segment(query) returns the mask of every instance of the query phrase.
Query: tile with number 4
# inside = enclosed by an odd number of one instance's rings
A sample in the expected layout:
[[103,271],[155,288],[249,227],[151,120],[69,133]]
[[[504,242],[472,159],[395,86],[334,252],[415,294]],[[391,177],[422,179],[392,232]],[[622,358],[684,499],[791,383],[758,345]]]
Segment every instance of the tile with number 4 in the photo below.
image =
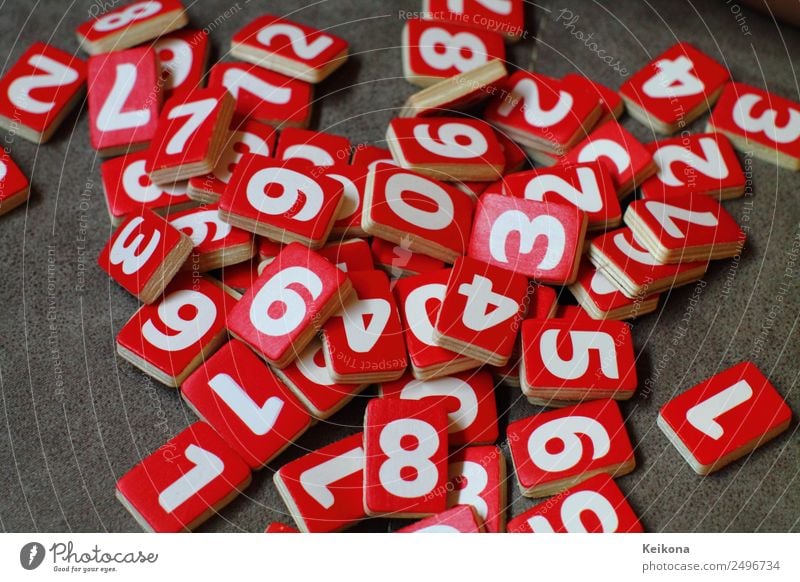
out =
[[433,405],[441,403],[448,412],[448,424],[449,446],[456,447],[465,445],[493,443],[498,437],[498,417],[492,377],[487,371],[468,371],[450,376],[427,380],[418,380],[408,373],[397,381],[381,384],[380,397],[391,400],[417,400]]
[[41,42],[37,42],[27,49],[16,63],[10,67],[0,81],[0,127],[13,132],[29,141],[39,144],[47,142],[69,113],[78,103],[87,78],[87,68],[85,63],[73,55]]
[[237,340],[231,340],[208,359],[181,384],[181,396],[202,421],[207,422],[252,469],[262,468],[284,450],[310,427],[312,419],[308,412],[271,370],[268,365],[245,345]]
[[522,495],[529,497],[543,497],[557,494],[598,474],[603,473],[614,476],[621,476],[631,472],[635,467],[634,454],[618,404],[612,400],[597,400],[558,410],[541,413],[509,424],[507,432],[512,459]]
[[334,381],[346,383],[369,383],[396,380],[402,375],[407,366],[406,348],[399,316],[386,273],[373,270],[352,272],[348,275],[354,290],[354,296],[344,304],[341,310],[330,318],[322,329],[326,364]]
[[467,505],[471,506],[483,522],[487,533],[504,533],[506,524],[507,493],[506,460],[500,448],[495,446],[469,446],[461,449],[450,456],[448,469],[449,483],[452,487],[448,488],[448,506]]
[[364,422],[365,471],[364,476],[364,509],[368,515],[388,515],[405,518],[424,517],[444,511],[447,507],[446,487],[447,479],[448,420],[444,405],[433,405],[427,402],[390,399],[374,399],[367,405]]
[[166,386],[177,387],[221,345],[225,339],[226,320],[235,304],[235,298],[207,277],[195,278],[189,273],[176,279],[164,293],[164,297],[157,303],[142,306],[122,328],[116,338],[117,354]]
[[402,35],[402,52],[404,76],[409,82],[422,87],[427,87],[445,78],[469,71],[493,59],[505,60],[505,47],[503,39],[499,34],[453,23],[437,22],[420,19],[411,19],[406,22]]
[[573,319],[525,320],[522,325],[522,347],[523,351],[520,372],[522,391],[527,397],[536,399],[546,406],[553,400],[563,402],[607,398],[626,400],[632,397],[638,385],[632,336],[627,323],[612,320],[596,321],[586,318]]
[[704,261],[734,257],[742,251],[746,236],[734,219],[719,202],[710,197],[685,195],[663,202],[659,200],[637,200],[628,206],[624,219],[633,232],[635,239],[653,256],[660,262],[669,264],[700,260]]
[[572,283],[576,277],[587,226],[587,218],[584,212],[571,204],[535,201],[489,193],[481,197],[476,208],[468,255],[493,265],[516,272],[546,284],[563,285]]
[[786,430],[791,422],[792,413],[784,400],[771,383],[752,362],[742,362],[683,392],[663,406],[658,417],[658,425],[696,473],[706,475],[716,471],[748,454]]
[[6,150],[0,148],[0,216],[10,211],[25,202],[29,196],[29,182],[27,178],[12,159]]
[[364,507],[364,474],[365,458],[363,433],[358,433],[311,452],[281,467],[273,477],[279,494],[286,504],[296,523],[303,532],[319,533],[340,531],[366,518]]
[[234,499],[252,481],[249,468],[209,425],[203,422],[195,422],[126,473],[116,484],[116,496],[142,527],[148,532],[175,533],[193,530]]
[[438,312],[435,325],[434,338],[438,345],[492,365],[501,366],[507,363],[513,351],[520,323],[524,316],[530,288],[528,278],[523,275],[468,257],[457,259],[450,274],[445,293],[445,297]]
[[145,303],[151,303],[159,297],[165,288],[182,267],[192,251],[193,244],[191,239],[166,221],[149,210],[144,210],[139,213],[131,214],[115,231],[98,257],[98,264],[113,279],[129,292]]
[[800,171],[800,103],[742,83],[729,83],[725,88],[710,116],[706,127],[707,131],[723,133],[729,138],[737,149],[743,152],[751,152],[757,157],[764,160],[795,171]]
[[262,15],[234,34],[231,41],[231,54],[236,57],[282,74],[311,83],[319,83],[346,62],[348,54],[348,43],[339,37],[306,25],[271,15]]
[[485,531],[483,524],[473,508],[468,505],[459,505],[419,521],[411,525],[398,530],[394,533],[484,533]]
[[621,490],[611,477],[603,474],[597,476],[571,488],[557,497],[537,505],[509,521],[508,528],[509,533],[643,533],[643,528],[638,518]]
[[296,242],[286,246],[276,258],[263,270],[258,279],[242,298],[228,318],[228,327],[232,334],[249,345],[274,366],[284,368],[299,355],[320,328],[349,298],[353,291],[352,284],[343,272],[311,250]]

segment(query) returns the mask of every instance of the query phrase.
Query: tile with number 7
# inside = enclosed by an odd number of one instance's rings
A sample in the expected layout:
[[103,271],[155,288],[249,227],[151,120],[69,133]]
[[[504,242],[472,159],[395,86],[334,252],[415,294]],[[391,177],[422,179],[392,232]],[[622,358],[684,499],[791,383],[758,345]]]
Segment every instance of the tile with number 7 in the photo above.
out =
[[209,425],[203,422],[196,422],[166,443],[157,451],[145,458],[120,478],[116,485],[116,496],[142,527],[148,532],[175,533],[193,530],[238,496],[251,482],[251,473],[249,468]]
[[319,255],[300,244],[294,243],[286,246],[262,272],[258,279],[244,295],[228,317],[228,327],[232,334],[246,343],[275,367],[284,368],[299,355],[322,325],[348,300],[353,291],[352,285],[345,274]]
[[406,518],[425,517],[444,511],[447,507],[446,485],[447,481],[448,419],[444,405],[420,401],[385,399],[374,399],[367,405],[364,422],[365,475],[364,482],[364,508],[367,514],[372,516],[383,515]]
[[208,423],[252,469],[260,469],[277,456],[309,428],[312,419],[308,412],[272,371],[269,366],[245,345],[237,340],[231,340],[208,359],[181,384],[181,396],[200,419]]
[[524,318],[527,299],[530,291],[528,277],[469,257],[461,257],[455,263],[449,277],[444,298],[439,310],[435,325],[434,339],[438,345],[491,365],[501,366],[507,363],[513,351],[520,321]]
[[657,420],[659,427],[697,474],[708,475],[743,457],[776,437],[788,428],[792,417],[792,412],[782,397],[769,380],[752,362],[742,362],[712,377],[675,397],[662,407]]
[[507,431],[510,451],[520,490],[525,497],[543,497],[559,493],[598,474],[603,473],[618,477],[631,472],[635,467],[634,453],[618,404],[612,400],[597,400],[579,404],[575,406],[541,413],[509,424]]
[[365,458],[363,433],[358,433],[311,452],[281,467],[273,476],[277,490],[302,532],[319,533],[340,531],[366,518],[363,501],[364,493],[364,474]]

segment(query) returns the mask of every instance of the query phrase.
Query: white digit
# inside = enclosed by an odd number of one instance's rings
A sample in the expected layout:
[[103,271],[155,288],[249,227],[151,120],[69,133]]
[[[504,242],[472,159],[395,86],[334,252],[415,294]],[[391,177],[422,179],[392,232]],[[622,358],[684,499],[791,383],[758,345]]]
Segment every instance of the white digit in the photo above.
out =
[[[307,379],[313,383],[322,386],[329,386],[335,383],[330,376],[321,354],[322,346],[317,342],[312,342],[300,355],[296,361],[298,371]],[[322,365],[317,363],[318,354],[323,361]]]
[[[207,210],[186,215],[172,220],[170,224],[190,237],[195,247],[205,242],[211,242],[221,240],[230,234],[232,229],[231,225],[222,221],[219,217],[217,210]],[[210,225],[214,225],[213,234],[211,232]]]
[[[488,59],[486,46],[482,39],[474,34],[466,32],[459,32],[453,35],[441,28],[433,27],[425,30],[421,35],[419,41],[419,47],[420,55],[427,64],[438,70],[447,70],[453,67],[462,72],[467,72],[485,63]],[[444,47],[444,53],[440,52],[440,47]],[[464,57],[465,52],[470,56]]]
[[[151,182],[145,169],[145,160],[140,159],[126,166],[123,172],[122,179],[122,183],[126,194],[133,200],[142,203],[146,203],[154,201],[165,194],[173,197],[185,195],[186,191],[184,182],[167,186],[160,186],[156,185]],[[147,185],[142,185],[144,181]]]
[[357,300],[347,305],[339,314],[343,318],[345,335],[348,344],[353,351],[359,353],[366,353],[373,349],[375,345],[382,335],[391,314],[391,306],[387,300],[380,298]]
[[165,82],[165,90],[171,90],[181,86],[187,79],[192,67],[194,57],[191,45],[183,39],[166,37],[155,43],[154,48],[158,55],[160,65],[162,70],[169,73]]
[[649,266],[662,266],[651,254],[644,250],[634,247],[627,238],[624,233],[620,232],[614,236],[613,241],[619,250],[630,259],[641,264]]
[[274,85],[242,69],[234,68],[230,68],[224,72],[221,83],[235,99],[239,98],[240,89],[252,94],[266,102],[278,105],[284,105],[290,103],[292,98],[292,89],[289,87],[283,87]]
[[438,524],[425,527],[418,530],[414,533],[442,533],[446,534],[461,533],[460,530],[455,527],[443,524]]
[[714,138],[704,137],[697,140],[703,152],[703,157],[678,145],[669,145],[661,147],[653,154],[654,160],[659,168],[658,177],[666,186],[680,186],[686,183],[676,176],[672,169],[672,165],[677,162],[682,162],[686,164],[705,175],[715,179],[724,179],[730,174],[719,147],[718,143]]
[[284,23],[278,23],[269,25],[258,32],[256,38],[257,42],[265,46],[269,46],[275,37],[282,36],[289,37],[294,53],[302,59],[312,59],[318,56],[332,45],[334,41],[332,37],[322,34],[316,36],[313,41],[309,42],[303,30],[296,26]]
[[[292,216],[293,220],[306,222],[315,218],[322,207],[324,199],[324,193],[320,185],[309,176],[287,168],[272,167],[259,170],[251,177],[247,185],[246,192],[247,198],[253,208],[262,213],[273,216],[288,213],[297,203],[302,194],[305,199],[303,207]],[[274,184],[282,186],[283,190],[280,196],[276,197],[266,196],[266,187]]]
[[481,496],[489,481],[489,477],[485,468],[478,463],[471,461],[465,461],[449,464],[449,481],[466,479],[466,487],[456,488],[448,492],[448,506],[463,505],[471,505],[482,519],[486,521],[488,514],[488,504]]
[[359,446],[338,456],[327,460],[303,472],[298,480],[307,493],[324,508],[328,509],[334,505],[335,499],[329,487],[332,484],[350,475],[363,470],[364,464],[364,450]]
[[[245,153],[267,157],[270,155],[269,147],[268,143],[258,136],[252,133],[245,131],[236,131],[229,141],[229,146],[224,151],[219,161],[213,171],[213,175],[220,181],[227,185],[229,181],[234,169]],[[241,152],[237,151],[237,146],[247,151]]]
[[789,118],[785,126],[777,127],[777,111],[768,108],[757,118],[752,117],[752,109],[764,98],[754,94],[747,94],[740,97],[733,108],[733,119],[744,131],[754,133],[763,132],[768,138],[778,143],[791,143],[800,138],[800,110],[788,107]]
[[617,169],[617,173],[621,175],[630,167],[631,163],[630,155],[626,148],[614,141],[609,139],[597,139],[592,141],[579,152],[578,159],[578,163],[592,162],[604,157],[612,161]]
[[276,396],[270,396],[262,406],[257,405],[242,387],[230,375],[223,373],[218,373],[209,382],[209,386],[222,400],[245,424],[254,435],[261,436],[267,434],[273,427],[284,405],[283,400]]
[[[439,156],[456,159],[469,159],[483,156],[489,149],[488,143],[484,135],[475,127],[456,122],[450,122],[441,125],[438,130],[438,140],[430,135],[430,124],[424,123],[414,126],[413,134],[418,144],[427,150]],[[469,143],[461,143],[458,138],[466,138]]]
[[327,174],[327,176],[341,183],[343,187],[343,200],[337,215],[336,220],[342,220],[351,216],[356,212],[360,203],[360,193],[358,188],[354,182],[348,177],[338,174]]
[[110,32],[124,27],[135,21],[147,18],[156,14],[161,10],[162,6],[159,1],[150,1],[138,2],[130,5],[118,12],[112,13],[99,18],[94,22],[93,29],[99,32]]
[[168,513],[172,512],[183,504],[222,474],[224,470],[224,463],[220,457],[194,444],[189,444],[184,452],[185,457],[194,464],[192,468],[171,484],[159,494],[159,505]]
[[489,243],[491,256],[496,260],[506,263],[510,262],[506,253],[506,242],[510,234],[514,232],[519,232],[519,254],[527,254],[533,251],[535,241],[540,236],[544,236],[547,240],[545,253],[537,268],[544,270],[549,270],[554,268],[561,262],[565,249],[566,234],[563,226],[559,220],[549,215],[540,215],[532,219],[519,210],[509,210],[500,215],[491,227]]
[[492,280],[474,273],[471,283],[462,283],[457,290],[459,294],[465,296],[467,300],[462,317],[464,325],[474,331],[483,331],[493,327],[509,319],[519,312],[520,305],[512,299],[492,291]]
[[[618,527],[618,517],[614,508],[608,500],[600,494],[594,491],[584,490],[572,494],[563,503],[560,512],[561,519],[566,533],[588,533],[581,519],[582,513],[588,511],[594,513],[601,525],[601,532],[606,533],[614,533]],[[534,533],[554,533],[552,526],[544,516],[536,515],[526,521]]]
[[[413,499],[426,495],[434,489],[438,480],[437,466],[429,459],[440,448],[439,435],[430,424],[421,420],[408,418],[391,421],[382,430],[379,437],[380,448],[388,458],[382,464],[379,469],[379,478],[382,485],[389,493],[397,497]],[[401,447],[401,439],[410,435],[416,439],[416,448],[409,450]],[[413,478],[405,480],[401,471],[406,467],[411,467],[417,471]]]
[[542,360],[546,368],[552,373],[565,380],[572,380],[583,377],[587,372],[590,361],[590,350],[597,350],[599,354],[600,366],[605,378],[619,379],[619,374],[616,350],[614,340],[609,334],[598,331],[567,331],[572,347],[572,357],[566,360],[562,359],[558,351],[559,335],[562,330],[556,329],[548,329],[541,335],[539,348]]
[[5,178],[7,174],[8,168],[7,164],[2,160],[0,160],[0,182],[2,182]]
[[[295,290],[288,286],[293,285],[299,285],[306,289],[313,299],[317,299],[323,291],[323,283],[317,274],[305,267],[293,266],[282,270],[272,277],[257,293],[253,299],[249,313],[251,321],[258,331],[264,334],[272,336],[280,336],[288,334],[295,330],[302,322],[307,315],[308,307],[304,298]],[[283,314],[276,317],[270,313],[270,309],[276,302],[284,305]]]
[[709,211],[701,212],[694,211],[653,200],[644,201],[646,208],[670,236],[674,238],[685,238],[685,233],[675,224],[674,219],[677,219],[701,226],[710,227],[717,226],[718,221],[713,212]]
[[[398,216],[407,222],[431,230],[441,230],[451,225],[454,212],[453,201],[445,190],[440,186],[424,177],[411,174],[400,173],[391,175],[385,184],[385,194],[387,203],[392,211]],[[423,195],[436,204],[436,209],[432,211],[422,210],[406,202],[402,196],[405,191],[411,191]]]
[[290,146],[285,149],[282,155],[282,160],[297,159],[302,159],[307,160],[318,166],[331,166],[335,164],[334,158],[324,148],[310,144],[296,144]]
[[[596,420],[585,416],[570,416],[552,420],[536,428],[529,437],[527,445],[530,458],[541,469],[550,472],[558,472],[570,470],[578,464],[583,456],[584,448],[583,442],[578,435],[588,436],[592,444],[592,460],[600,459],[610,451],[610,438],[604,426]],[[552,441],[560,441],[562,446],[558,453],[552,453],[547,450],[547,444]]]
[[618,292],[618,291],[609,280],[608,278],[599,271],[595,271],[592,276],[590,283],[590,289],[595,293],[599,295],[606,295]]
[[597,212],[602,210],[603,203],[596,174],[592,168],[582,167],[575,169],[581,189],[577,189],[561,177],[553,175],[542,175],[533,177],[525,186],[524,197],[531,200],[542,201],[547,193],[553,192],[586,212]]
[[[503,15],[507,15],[511,14],[512,8],[512,0],[476,0],[474,1],[496,14]],[[464,5],[465,0],[447,0],[447,9],[451,12],[459,14],[463,14],[465,10]]]
[[181,117],[188,117],[184,123],[172,137],[168,143],[166,149],[166,153],[170,155],[179,154],[184,150],[189,139],[193,137],[196,131],[211,114],[217,105],[217,100],[213,98],[209,98],[198,101],[183,103],[171,109],[167,115],[168,120],[174,120]]
[[521,107],[526,123],[534,127],[543,128],[550,127],[560,122],[570,113],[574,100],[571,94],[559,89],[559,98],[557,103],[549,110],[542,109],[538,85],[533,79],[525,78],[518,81],[507,98],[503,100],[497,111],[500,116],[507,117],[519,104],[519,99],[523,101]]
[[464,431],[471,426],[477,417],[479,404],[475,391],[467,382],[453,377],[445,377],[432,380],[412,380],[405,385],[400,392],[400,398],[407,400],[421,400],[427,397],[451,397],[459,401],[458,409],[448,413],[448,432],[452,433]]
[[432,283],[414,289],[408,296],[405,303],[406,320],[413,334],[418,340],[427,345],[432,346],[436,345],[433,338],[434,330],[434,326],[426,308],[428,301],[435,299],[438,303],[442,302],[445,296],[446,284],[436,284]]
[[689,409],[686,416],[689,423],[695,428],[704,434],[716,440],[720,439],[724,434],[723,428],[716,419],[736,407],[748,401],[753,395],[752,389],[746,380],[741,380],[724,390]]
[[[183,350],[201,340],[214,324],[217,314],[217,308],[212,299],[197,291],[191,290],[180,290],[172,293],[159,304],[157,310],[158,320],[173,333],[164,333],[154,323],[152,319],[148,319],[142,327],[142,335],[149,343],[162,350],[172,352]],[[194,312],[191,318],[185,318],[186,310],[187,305],[193,307]]]
[[704,90],[705,86],[702,80],[693,74],[694,64],[687,56],[680,56],[673,60],[663,58],[654,64],[659,69],[657,73],[646,81],[642,86],[643,93],[652,98],[672,98],[689,96],[699,94]]
[[105,132],[138,127],[148,124],[151,118],[151,112],[149,108],[134,109],[126,110],[126,102],[134,89],[138,74],[136,65],[131,63],[121,63],[116,66],[114,83],[111,90],[101,108],[96,120],[96,127],[101,131]]
[[31,92],[41,88],[58,87],[68,85],[78,80],[79,76],[75,70],[42,54],[37,54],[29,57],[28,64],[44,73],[24,76],[16,79],[9,84],[7,92],[10,101],[17,107],[33,114],[44,114],[50,112],[56,104],[52,101],[43,101],[32,96]]
[[140,224],[144,222],[143,217],[136,217],[127,224],[117,236],[109,254],[109,259],[112,265],[122,265],[122,272],[127,275],[133,274],[146,264],[155,251],[161,238],[161,233],[157,230],[153,231],[151,238],[142,249],[142,243],[145,238],[145,234],[140,232],[133,239],[129,240]]

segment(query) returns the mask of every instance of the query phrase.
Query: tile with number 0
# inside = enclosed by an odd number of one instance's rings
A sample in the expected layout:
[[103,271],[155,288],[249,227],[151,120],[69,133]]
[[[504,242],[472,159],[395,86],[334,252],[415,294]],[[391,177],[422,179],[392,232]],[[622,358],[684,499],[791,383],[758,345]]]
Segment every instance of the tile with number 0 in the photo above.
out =
[[396,531],[395,533],[467,533],[472,534],[485,532],[482,521],[476,514],[475,509],[468,505],[459,505],[448,509],[442,512],[426,518]]
[[253,469],[260,469],[277,456],[309,428],[313,420],[309,413],[272,371],[267,364],[244,344],[232,339],[208,359],[181,384],[181,395],[190,408],[204,421],[214,428],[227,444]]
[[700,260],[704,261],[734,257],[742,251],[746,236],[735,220],[716,199],[706,196],[685,195],[664,201],[644,199],[632,202],[627,208],[624,219],[633,232],[634,238],[653,256],[660,262],[672,264]]
[[209,71],[208,87],[216,86],[226,88],[236,100],[235,115],[278,127],[306,127],[310,122],[312,106],[313,88],[308,83],[247,63],[222,62],[213,65]]
[[729,83],[724,89],[707,122],[706,131],[718,132],[727,136],[739,151],[749,152],[761,159],[795,171],[800,171],[800,103],[743,83]]
[[422,12],[424,17],[442,21],[460,23],[474,27],[493,31],[503,35],[510,42],[515,42],[524,36],[524,2],[520,0],[422,0]]
[[392,165],[380,164],[368,173],[362,217],[362,228],[369,234],[397,244],[407,244],[407,250],[421,253],[446,262],[451,262],[466,252],[472,220],[473,204],[467,195],[450,185]]
[[79,101],[87,79],[87,64],[75,56],[42,42],[36,42],[28,48],[0,79],[0,127],[13,132],[29,141],[39,144],[47,142]]
[[601,474],[569,489],[557,497],[537,505],[509,521],[508,528],[509,533],[643,533],[643,528],[637,516],[619,487],[611,477]]
[[299,355],[320,328],[349,298],[353,291],[352,285],[346,275],[329,262],[302,245],[295,243],[286,246],[276,258],[263,270],[258,279],[244,295],[228,318],[228,327],[232,334],[249,345],[269,362],[279,368],[284,368]]
[[5,149],[0,149],[0,216],[22,204],[28,199],[30,189],[28,179],[22,172]]
[[618,404],[612,400],[596,400],[557,410],[545,412],[510,423],[507,430],[510,451],[520,490],[526,497],[543,497],[557,494],[600,473],[619,477],[631,472],[635,467],[634,453]]
[[689,43],[681,42],[672,46],[626,80],[619,89],[630,115],[645,125],[653,128],[660,133],[670,134],[688,125],[715,103],[723,87],[730,79],[730,74],[726,68]]
[[388,515],[405,518],[424,517],[444,511],[447,507],[446,485],[447,481],[448,419],[444,405],[420,401],[389,399],[372,399],[367,406],[364,421],[364,441],[365,461],[364,484],[364,509],[368,515]]
[[644,182],[641,187],[642,198],[667,200],[677,196],[690,195],[707,195],[722,200],[740,197],[744,195],[747,182],[744,172],[729,139],[722,133],[713,134],[692,134],[651,143],[645,145],[651,152],[658,169],[657,174]]
[[407,21],[402,32],[402,52],[404,76],[409,82],[422,87],[426,87],[443,79],[468,71],[493,59],[505,60],[505,47],[503,39],[499,34],[489,31],[482,31],[475,28],[454,23],[438,22],[414,18]]
[[132,214],[116,229],[98,257],[98,264],[106,273],[126,290],[145,303],[151,303],[159,297],[165,288],[182,267],[192,251],[193,245],[192,240],[161,217],[146,209],[140,212]]
[[708,261],[695,261],[676,264],[663,264],[637,242],[631,229],[625,227],[603,234],[591,240],[588,254],[590,261],[613,285],[631,299],[654,294],[673,288],[688,284],[701,278],[708,267]]
[[343,199],[343,187],[341,183],[321,173],[302,161],[281,161],[257,155],[246,155],[239,161],[220,200],[220,216],[230,224],[281,243],[299,242],[311,248],[318,249],[327,241]]
[[489,194],[481,197],[476,208],[468,255],[493,265],[519,273],[543,283],[559,285],[571,284],[575,279],[587,228],[587,218],[584,212],[571,204],[550,202],[542,202],[495,194]]
[[116,485],[116,497],[133,516],[143,529],[150,532],[175,533],[193,530],[216,513],[241,493],[251,483],[251,473],[249,468],[209,425],[203,422],[196,422],[165,443],[161,448],[145,458],[120,478]]
[[91,146],[103,156],[111,156],[144,149],[148,146],[156,133],[162,99],[161,75],[155,50],[151,47],[142,47],[90,57],[88,64],[88,92],[89,130]]
[[657,420],[659,427],[695,472],[701,475],[708,475],[743,457],[785,431],[791,422],[792,413],[781,395],[759,369],[751,362],[746,361],[736,365],[681,393],[662,407]]
[[524,318],[530,289],[528,277],[470,257],[459,257],[453,266],[447,284],[444,300],[441,305],[435,322],[434,339],[438,345],[495,366],[501,366],[507,363],[513,351],[520,321]]
[[208,58],[209,48],[208,34],[203,30],[196,30],[186,28],[160,37],[153,45],[158,58],[164,83],[164,93],[166,99],[180,93],[184,93],[203,86]]
[[498,179],[504,170],[505,156],[495,133],[489,125],[476,119],[449,117],[423,118],[399,118],[392,119],[387,129],[386,140],[394,158],[400,166],[426,176],[445,181],[490,181]]
[[632,335],[628,324],[616,320],[596,321],[589,318],[572,319],[525,320],[522,325],[522,358],[520,373],[522,391],[527,397],[536,399],[546,406],[553,400],[561,403],[603,398],[626,400],[632,398],[637,386],[637,376]]
[[448,468],[449,482],[448,495],[448,506],[469,505],[474,509],[488,533],[499,533],[505,531],[506,523],[507,494],[506,461],[500,447],[493,446],[473,446],[462,448],[450,456]]
[[426,380],[418,380],[409,373],[396,381],[383,383],[380,389],[380,397],[391,400],[416,400],[432,404],[442,403],[448,414],[449,447],[492,443],[497,440],[499,434],[497,409],[495,400],[493,380],[488,372],[480,370],[472,370],[449,376]]
[[623,293],[601,272],[596,269],[588,260],[584,259],[580,266],[577,280],[568,288],[584,311],[594,319],[624,320],[648,314],[656,310],[660,296],[658,293],[632,299],[628,297]]
[[167,33],[181,28],[188,23],[188,16],[182,3],[178,0],[140,0],[131,2],[88,20],[77,27],[76,33],[82,48],[88,53],[93,55],[126,49],[156,38]]
[[163,298],[157,303],[142,306],[125,324],[116,337],[117,353],[145,373],[167,386],[177,387],[224,342],[226,335],[226,321],[235,304],[234,297],[207,277],[195,278],[189,273],[178,278],[165,290]]
[[365,456],[363,433],[358,433],[311,452],[281,467],[274,475],[274,481],[278,492],[288,508],[298,527],[304,532],[319,533],[340,531],[366,518],[364,506],[364,478]]
[[271,15],[261,15],[233,35],[231,42],[231,54],[236,57],[282,74],[311,83],[319,83],[347,61],[349,44],[344,39],[329,33],[297,22]]
[[403,324],[407,349],[414,376],[418,379],[423,380],[449,375],[479,367],[481,362],[439,346],[434,339],[434,327],[439,308],[444,300],[450,269],[441,269],[414,276],[399,279],[394,286],[394,291]]

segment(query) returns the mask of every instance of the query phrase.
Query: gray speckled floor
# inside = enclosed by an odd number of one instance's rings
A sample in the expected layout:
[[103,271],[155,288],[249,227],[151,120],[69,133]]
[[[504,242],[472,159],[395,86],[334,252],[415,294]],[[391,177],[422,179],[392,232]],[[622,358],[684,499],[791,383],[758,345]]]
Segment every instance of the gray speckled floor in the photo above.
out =
[[[30,205],[0,219],[0,263],[3,271],[0,334],[0,530],[138,531],[136,523],[114,498],[114,481],[140,459],[193,420],[175,392],[156,384],[114,355],[114,335],[138,303],[96,268],[94,260],[110,232],[99,179],[99,161],[89,147],[85,112],[71,115],[51,143],[39,149],[15,136],[0,132],[0,139],[34,182]],[[752,180],[752,198],[726,203],[727,208],[750,227],[747,249],[738,263],[727,261],[713,264],[702,284],[674,291],[656,312],[634,324],[642,390],[624,408],[637,450],[638,469],[619,481],[648,531],[797,531],[800,527],[800,452],[795,421],[789,432],[742,461],[705,480],[695,476],[654,425],[659,407],[675,393],[743,359],[751,358],[766,372],[797,414],[800,409],[798,389],[798,258],[785,252],[800,243],[800,175],[742,156]],[[530,38],[510,49],[510,59],[517,65],[559,76],[575,68],[616,89],[624,79],[596,55],[592,41],[632,72],[678,39],[690,41],[729,66],[735,78],[798,100],[798,80],[791,58],[800,54],[800,32],[731,3],[619,0],[611,8],[586,0],[573,0],[567,4],[543,0],[526,8]],[[233,2],[202,1],[190,7],[191,22],[198,28],[212,24],[212,60],[221,57],[232,33],[262,10],[285,14],[296,10],[295,18],[347,37],[354,57],[319,88],[314,127],[350,136],[352,142],[380,142],[387,123],[413,88],[402,79],[399,11],[418,10],[420,1],[326,1],[304,10],[295,1]],[[269,520],[288,520],[271,480],[272,470],[301,453],[355,431],[363,414],[364,398],[327,422],[319,424],[254,480],[245,494],[201,528],[205,531],[260,531]],[[78,50],[73,31],[94,5],[87,0],[71,3],[49,0],[36,3],[0,3],[0,53],[4,70],[33,42],[45,39],[68,51]],[[515,390],[498,389],[503,424],[536,412]],[[519,496],[513,477],[509,484],[512,517],[533,504]],[[626,117],[625,125],[644,141],[655,139],[643,126]],[[384,531],[397,525],[376,520],[360,525],[359,530]],[[576,39],[575,30],[594,35],[590,41]],[[574,27],[564,27],[570,11]]]

